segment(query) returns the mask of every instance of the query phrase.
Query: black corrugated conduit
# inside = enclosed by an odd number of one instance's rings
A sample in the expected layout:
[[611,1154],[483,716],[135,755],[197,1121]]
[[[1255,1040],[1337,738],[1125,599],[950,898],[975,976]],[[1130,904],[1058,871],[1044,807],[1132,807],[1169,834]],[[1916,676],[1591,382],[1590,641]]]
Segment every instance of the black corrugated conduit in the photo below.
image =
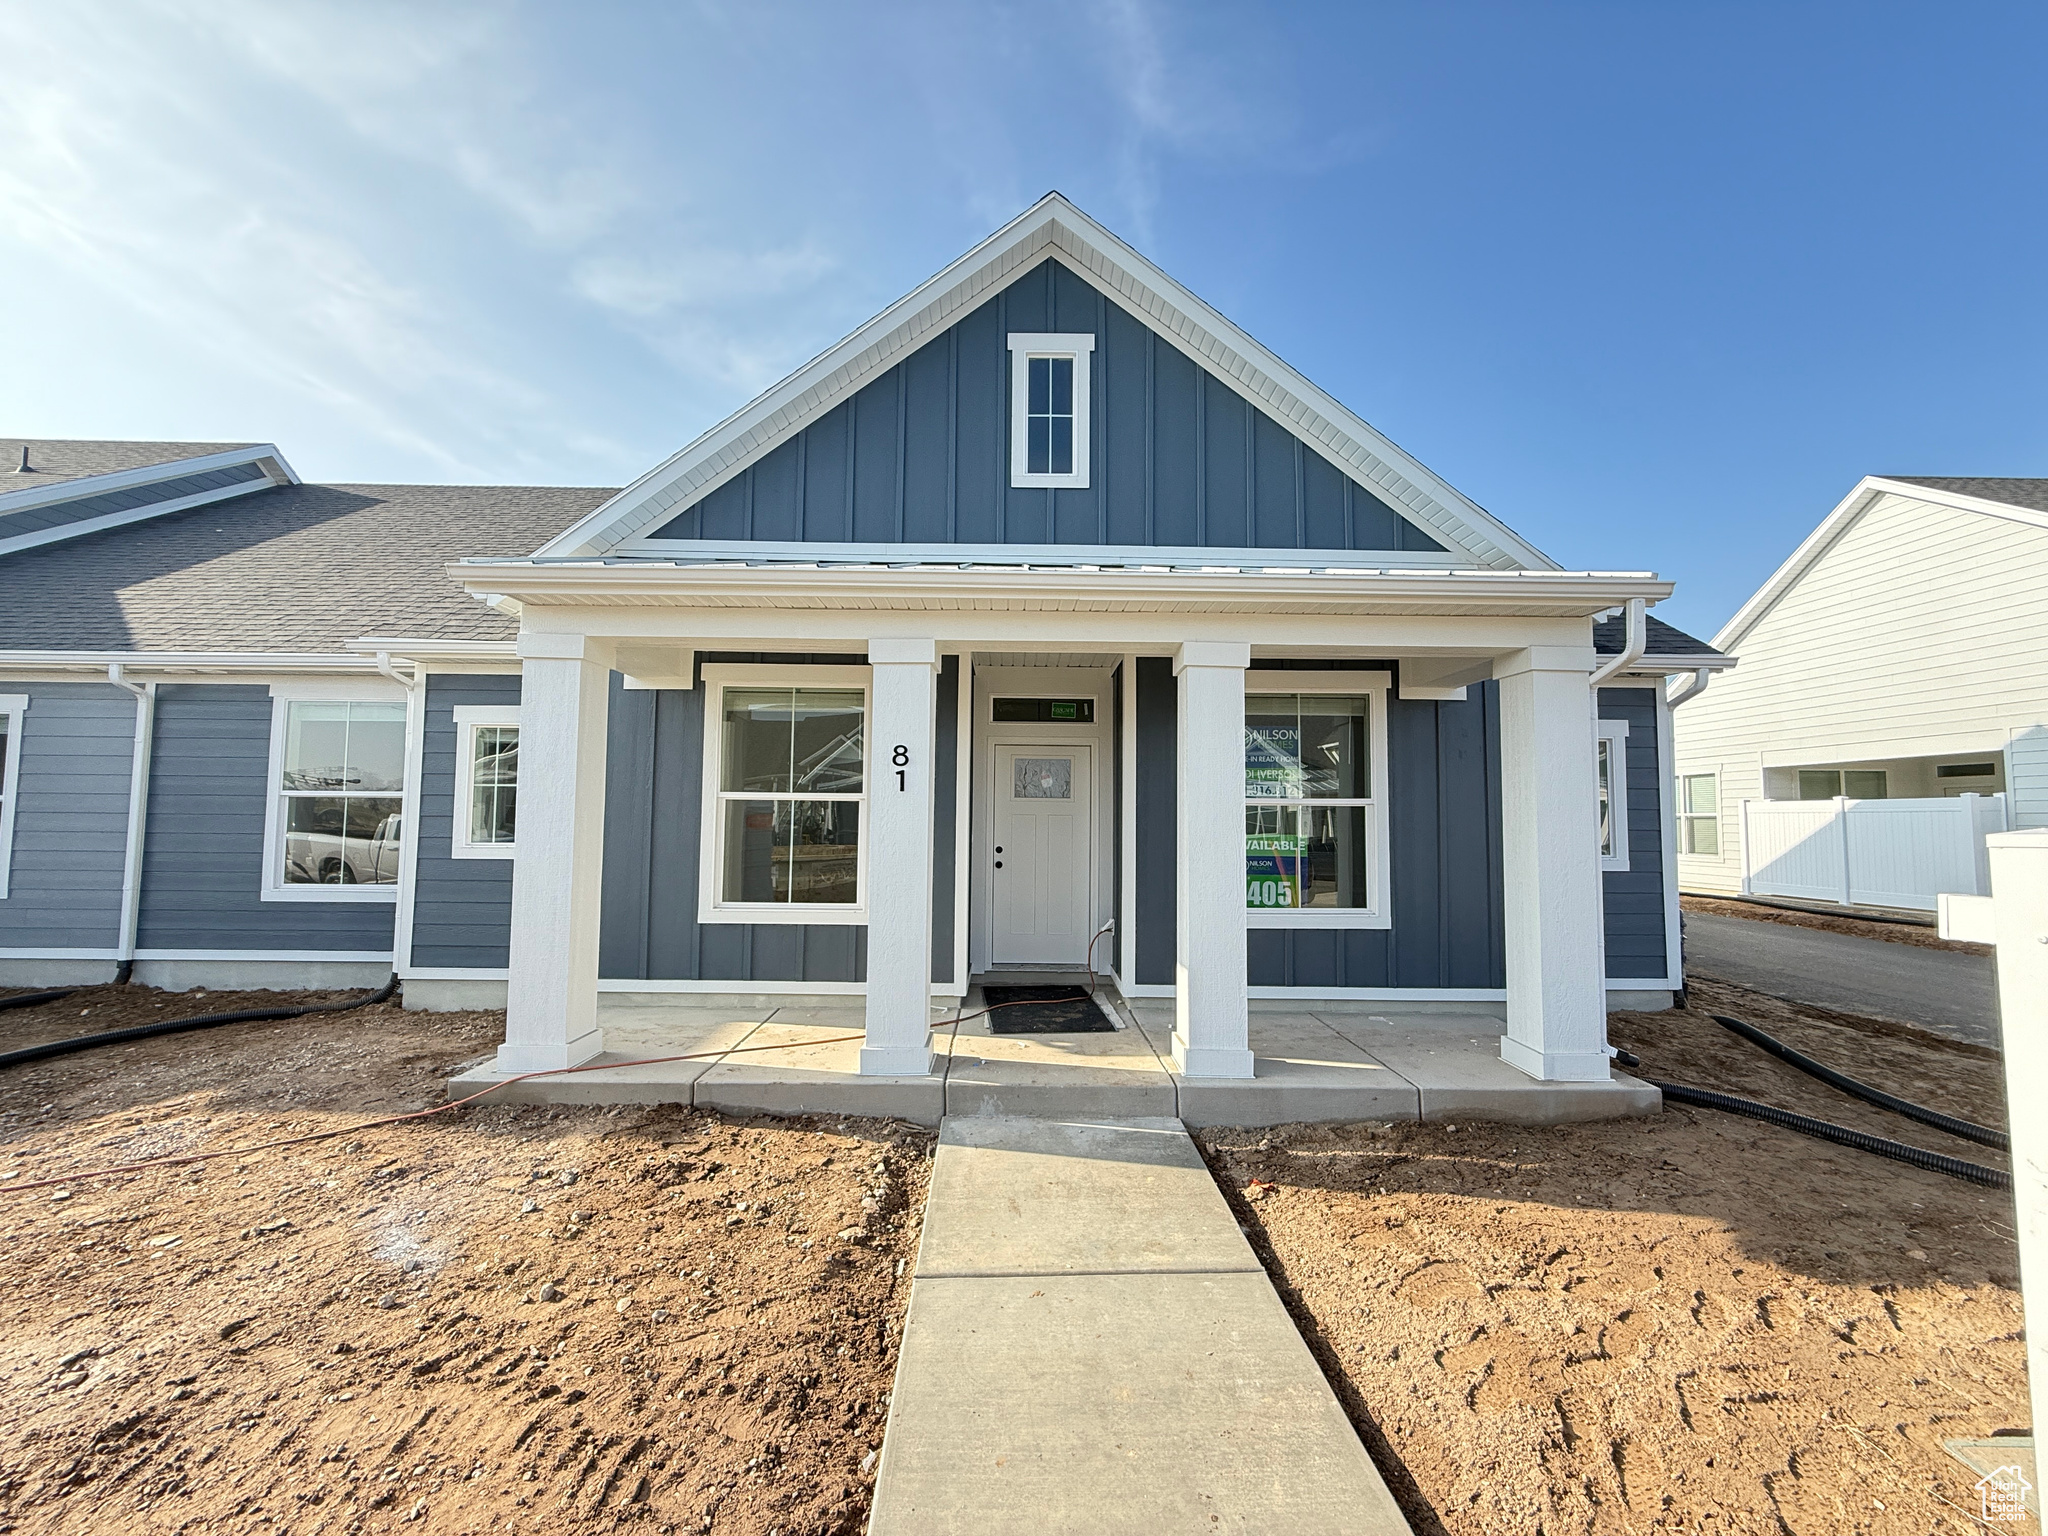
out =
[[1966,1140],[2009,1152],[2010,1138],[2005,1132],[1962,1120],[1891,1095],[1838,1072],[1782,1042],[1753,1025],[1732,1017],[1712,1014],[1716,1022],[1792,1066],[1856,1098]]
[[[2010,1190],[2013,1184],[2009,1172],[1937,1153],[1755,1101],[1701,1089],[1644,1078],[1669,1101],[1720,1110],[1753,1119],[1987,1187]],[[1642,1066],[1640,1058],[1625,1050],[1616,1050],[1616,1061],[1632,1070]]]
[[72,995],[78,988],[60,988],[56,989],[24,993],[0,999],[0,1011],[40,1005],[44,1003],[57,1001]]
[[[344,1011],[387,1001],[397,992],[399,981],[394,972],[381,989],[374,993],[338,1003],[235,1011],[166,1021],[51,1042],[0,1053],[0,1068],[105,1046],[233,1023],[288,1019],[327,1012]],[[68,995],[72,989],[50,994],[31,994],[32,998],[48,1001]],[[5,999],[5,1006],[23,1006],[23,999]]]

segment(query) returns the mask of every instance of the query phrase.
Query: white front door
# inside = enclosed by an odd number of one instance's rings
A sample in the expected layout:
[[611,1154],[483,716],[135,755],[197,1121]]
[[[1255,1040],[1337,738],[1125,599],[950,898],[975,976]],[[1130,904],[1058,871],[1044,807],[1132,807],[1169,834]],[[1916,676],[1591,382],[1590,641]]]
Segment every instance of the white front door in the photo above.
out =
[[992,832],[990,851],[993,926],[991,963],[1084,965],[1090,911],[1092,750],[1086,746],[1035,746],[1000,744],[993,747]]

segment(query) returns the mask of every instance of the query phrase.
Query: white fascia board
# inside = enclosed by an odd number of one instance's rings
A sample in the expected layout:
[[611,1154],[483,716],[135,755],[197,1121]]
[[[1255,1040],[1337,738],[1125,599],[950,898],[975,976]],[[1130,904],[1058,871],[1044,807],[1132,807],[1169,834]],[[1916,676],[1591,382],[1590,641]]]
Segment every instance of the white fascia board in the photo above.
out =
[[245,447],[187,459],[175,460],[128,470],[79,477],[0,492],[0,515],[50,504],[129,489],[247,463],[259,463],[272,484],[300,484],[300,479],[274,444],[252,444]]
[[1119,305],[1423,528],[1488,568],[1552,570],[1556,564],[1058,194],[1054,192],[847,337],[719,423],[536,551],[535,558],[584,558],[603,555],[707,495],[962,317],[1021,272],[1050,255]]
[[126,673],[219,673],[242,672],[276,673],[327,672],[356,675],[376,673],[375,657],[343,654],[238,652],[205,653],[169,653],[0,649],[0,667],[58,671],[84,670],[104,673],[110,663],[120,663]]
[[1440,607],[1447,613],[1517,611],[1584,618],[1635,596],[1653,603],[1669,596],[1674,586],[1648,573],[1579,573],[1555,571],[1399,571],[1348,573],[1300,570],[1250,573],[1227,570],[910,567],[675,566],[654,564],[467,562],[446,567],[453,579],[473,591],[510,592],[532,606],[587,606],[896,607],[907,601],[926,607],[1025,605],[1054,600],[1115,603],[1125,610],[1236,598],[1270,612],[1308,604],[1319,611],[1372,610],[1376,601]]
[[410,659],[433,660],[517,660],[517,640],[469,641],[429,638],[367,636],[345,641],[345,649],[350,652],[373,656],[380,653]]
[[1847,532],[1854,521],[1887,495],[1941,507],[1981,514],[2048,530],[2048,513],[1959,493],[1876,476],[1865,476],[1711,640],[1717,650],[1730,651],[1758,624],[1794,584]]
[[235,498],[270,488],[275,483],[266,479],[240,483],[140,507],[127,509],[10,537],[0,538],[0,556],[47,545]]
[[1096,567],[1111,566],[1185,566],[1245,570],[1337,569],[1358,572],[1393,569],[1474,570],[1471,558],[1455,554],[1420,551],[1285,549],[1191,546],[820,543],[641,538],[624,542],[611,553],[617,557],[688,563],[774,562],[811,564]]

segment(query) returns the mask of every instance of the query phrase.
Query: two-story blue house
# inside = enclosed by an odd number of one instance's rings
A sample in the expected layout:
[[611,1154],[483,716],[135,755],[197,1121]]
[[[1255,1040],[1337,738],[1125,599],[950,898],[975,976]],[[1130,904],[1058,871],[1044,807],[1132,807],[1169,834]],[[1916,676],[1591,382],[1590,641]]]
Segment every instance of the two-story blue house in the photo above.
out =
[[1654,1007],[1680,985],[1666,676],[1725,665],[1708,647],[1643,616],[1672,586],[1649,573],[1565,571],[1059,196],[1054,194],[626,489],[304,485],[272,445],[8,442],[0,491],[0,984],[103,979],[122,965],[161,985],[339,985],[399,973],[412,1006],[508,1006],[502,1071],[565,1067],[598,1053],[600,992],[864,994],[863,1073],[914,1077],[930,1070],[929,1005],[990,974],[1095,963],[1128,999],[1172,999],[1174,1062],[1186,1077],[1250,1076],[1247,1009],[1278,998],[1501,1013],[1506,1059],[1539,1080],[1604,1081],[1609,1000]]

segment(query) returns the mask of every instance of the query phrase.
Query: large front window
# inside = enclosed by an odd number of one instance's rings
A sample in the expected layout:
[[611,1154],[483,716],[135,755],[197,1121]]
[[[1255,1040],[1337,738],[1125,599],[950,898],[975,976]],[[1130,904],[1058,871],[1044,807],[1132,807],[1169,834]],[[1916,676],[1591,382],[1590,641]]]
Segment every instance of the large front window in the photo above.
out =
[[273,888],[315,887],[396,887],[399,875],[404,798],[406,707],[402,702],[342,701],[289,701],[283,704],[282,741],[277,756],[278,838],[273,849]]
[[1258,912],[1379,914],[1384,911],[1382,842],[1383,791],[1376,782],[1376,714],[1385,697],[1375,693],[1274,693],[1256,689],[1265,678],[1253,673],[1246,696],[1244,785],[1246,907]]
[[720,691],[717,722],[716,905],[788,912],[800,908],[855,908],[861,903],[859,844],[864,803],[864,692],[860,688],[727,686]]

